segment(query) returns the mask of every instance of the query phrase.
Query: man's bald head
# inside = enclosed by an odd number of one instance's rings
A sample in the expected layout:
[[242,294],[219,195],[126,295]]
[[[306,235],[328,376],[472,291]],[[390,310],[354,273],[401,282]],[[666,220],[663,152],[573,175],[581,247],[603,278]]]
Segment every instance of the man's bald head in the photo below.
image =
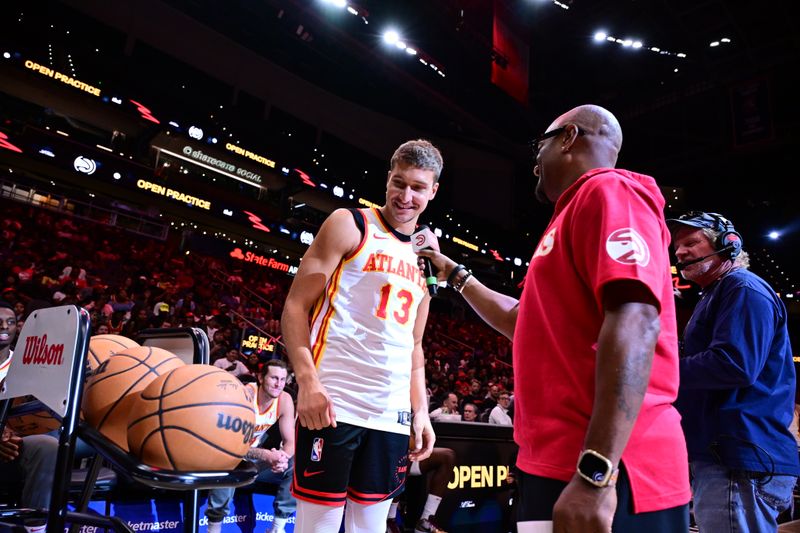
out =
[[536,189],[536,198],[543,202],[555,202],[562,193],[583,174],[595,168],[615,168],[622,143],[622,134],[620,124],[611,112],[597,105],[580,105],[563,114],[554,121],[546,131],[553,133],[537,141],[537,157],[534,173],[538,178]]
[[603,157],[603,152],[607,152],[606,156],[612,160],[602,166],[614,167],[622,145],[622,134],[621,127],[616,117],[609,111],[601,106],[586,104],[574,108],[557,118],[554,122],[554,127],[569,124],[575,124],[595,137],[588,140],[599,149],[598,156]]

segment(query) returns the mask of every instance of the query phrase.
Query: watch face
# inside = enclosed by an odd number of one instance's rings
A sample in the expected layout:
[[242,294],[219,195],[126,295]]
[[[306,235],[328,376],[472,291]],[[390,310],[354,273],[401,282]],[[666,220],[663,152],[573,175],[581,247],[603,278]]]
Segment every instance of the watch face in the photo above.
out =
[[582,457],[578,467],[580,472],[595,482],[603,482],[610,473],[609,465],[602,459],[590,453],[586,453]]

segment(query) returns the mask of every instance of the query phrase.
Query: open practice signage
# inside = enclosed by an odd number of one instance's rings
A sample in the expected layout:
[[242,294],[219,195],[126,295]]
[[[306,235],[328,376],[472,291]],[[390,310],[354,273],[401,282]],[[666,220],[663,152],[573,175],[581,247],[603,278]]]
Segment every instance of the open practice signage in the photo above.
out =
[[138,179],[136,185],[138,188],[173,199],[182,203],[199,207],[206,210],[211,210],[211,202],[155,183],[142,179]]
[[100,89],[74,78],[43,65],[37,63],[31,60],[24,60],[24,67],[39,74],[50,77],[57,81],[71,86],[98,97],[102,94]]

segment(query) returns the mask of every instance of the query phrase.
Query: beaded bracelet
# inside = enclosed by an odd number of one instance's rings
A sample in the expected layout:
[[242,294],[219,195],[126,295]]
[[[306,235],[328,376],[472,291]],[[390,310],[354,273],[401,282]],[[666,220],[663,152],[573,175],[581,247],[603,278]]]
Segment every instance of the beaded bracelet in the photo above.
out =
[[458,273],[467,268],[463,264],[459,264],[454,267],[450,274],[448,276],[447,280],[447,284],[449,287],[453,287],[453,284]]
[[472,271],[467,271],[466,273],[452,288],[460,294],[461,294],[466,285],[467,281],[472,277]]

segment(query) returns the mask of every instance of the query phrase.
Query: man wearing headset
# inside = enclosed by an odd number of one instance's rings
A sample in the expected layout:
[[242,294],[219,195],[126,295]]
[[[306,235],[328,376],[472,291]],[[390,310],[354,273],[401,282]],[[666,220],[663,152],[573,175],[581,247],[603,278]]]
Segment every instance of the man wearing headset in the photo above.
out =
[[679,269],[684,278],[701,286],[702,295],[684,331],[684,342],[680,362],[680,390],[676,405],[681,413],[693,478],[694,515],[701,532],[777,531],[777,516],[791,505],[792,494],[800,469],[796,442],[788,429],[792,420],[795,390],[795,373],[787,329],[787,310],[771,287],[762,279],[748,270],[749,257],[742,249],[742,239],[730,221],[715,213],[692,212],[668,221]]

